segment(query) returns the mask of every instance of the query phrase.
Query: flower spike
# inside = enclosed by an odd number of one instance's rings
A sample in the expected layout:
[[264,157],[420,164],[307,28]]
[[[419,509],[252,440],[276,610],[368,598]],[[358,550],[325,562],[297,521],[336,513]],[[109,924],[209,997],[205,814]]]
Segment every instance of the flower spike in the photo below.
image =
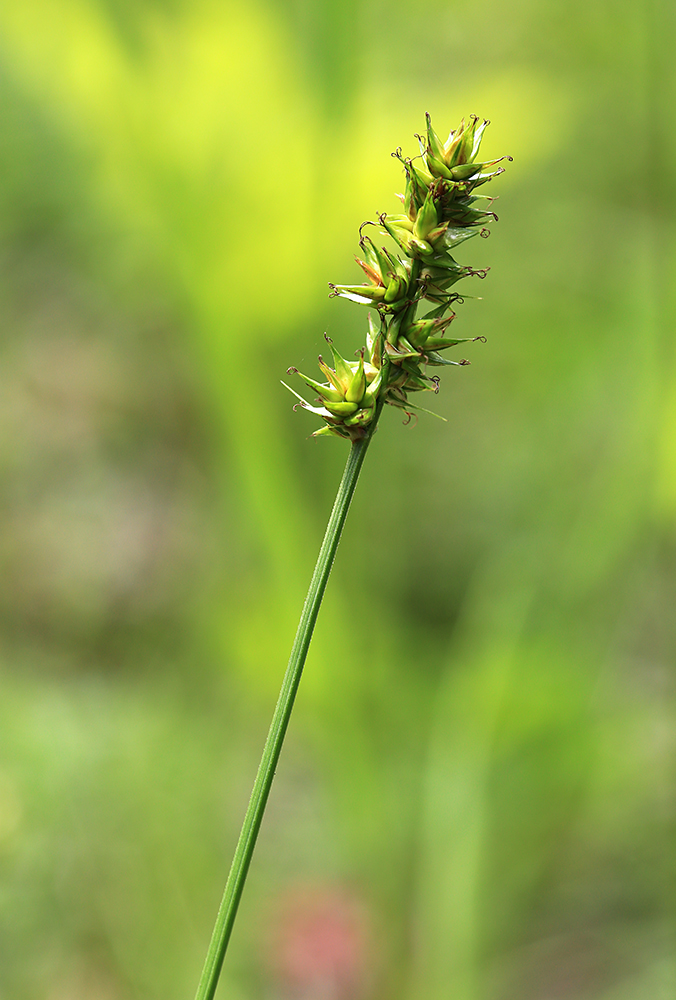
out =
[[[318,406],[312,406],[291,389],[302,407],[322,416],[326,424],[312,436],[336,436],[354,441],[366,436],[380,406],[386,403],[410,413],[412,409],[427,411],[407,401],[409,392],[439,391],[439,377],[426,375],[427,366],[464,366],[468,360],[452,361],[438,353],[463,343],[486,340],[482,337],[446,337],[446,331],[456,316],[453,307],[468,297],[448,290],[459,281],[471,277],[485,278],[489,268],[477,269],[458,263],[452,255],[461,244],[476,235],[489,236],[486,224],[498,221],[490,207],[493,200],[473,191],[505,171],[499,164],[510,157],[478,161],[479,148],[488,122],[472,114],[442,142],[427,113],[425,134],[418,136],[420,155],[408,159],[399,148],[391,155],[401,163],[405,177],[405,193],[399,196],[405,210],[402,214],[379,214],[376,222],[362,223],[359,234],[360,254],[355,257],[369,284],[330,284],[331,294],[370,307],[365,351],[361,350],[357,361],[347,361],[339,354],[328,337],[334,368],[319,359],[319,366],[327,382],[321,383],[291,368],[316,393]],[[393,241],[390,250],[363,232],[365,225],[374,225],[381,236]],[[421,317],[415,317],[420,306],[429,310]]]

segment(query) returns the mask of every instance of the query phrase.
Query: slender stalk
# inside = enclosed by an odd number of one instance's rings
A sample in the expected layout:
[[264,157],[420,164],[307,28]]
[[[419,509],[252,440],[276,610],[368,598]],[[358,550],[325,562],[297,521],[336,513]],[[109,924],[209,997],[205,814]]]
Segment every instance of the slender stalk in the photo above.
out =
[[278,701],[274,713],[216,921],[195,1000],[212,1000],[214,995],[271,787],[322,600],[366,452],[376,426],[381,407],[378,407],[368,435],[360,440],[353,442],[327,527],[303,609]]

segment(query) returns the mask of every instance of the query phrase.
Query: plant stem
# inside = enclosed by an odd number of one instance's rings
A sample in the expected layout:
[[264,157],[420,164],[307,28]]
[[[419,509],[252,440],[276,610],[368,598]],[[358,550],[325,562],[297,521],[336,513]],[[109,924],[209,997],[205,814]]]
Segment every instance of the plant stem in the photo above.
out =
[[367,436],[352,443],[346,465],[329,520],[303,609],[278,701],[274,713],[216,921],[195,1000],[213,1000],[229,940],[288,725],[319,610],[366,452],[380,415],[378,407]]

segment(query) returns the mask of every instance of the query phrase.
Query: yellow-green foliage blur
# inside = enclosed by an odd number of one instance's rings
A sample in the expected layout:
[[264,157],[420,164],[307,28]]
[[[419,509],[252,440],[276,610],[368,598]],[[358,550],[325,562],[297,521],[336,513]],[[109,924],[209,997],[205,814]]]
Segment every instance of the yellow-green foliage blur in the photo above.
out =
[[492,119],[481,154],[515,158],[491,189],[500,220],[489,238],[458,249],[459,261],[492,270],[485,281],[467,280],[453,334],[488,339],[465,350],[472,367],[446,369],[431,404],[449,423],[423,415],[414,428],[388,407],[369,453],[318,628],[219,990],[226,1000],[674,1000],[673,907],[676,596],[676,371],[674,349],[675,14],[668,0],[483,2],[348,0],[11,0],[0,7],[0,379],[2,490],[2,693],[0,699],[0,1000],[181,1000],[192,996],[305,591],[348,447],[341,440],[308,440],[316,424],[278,382],[290,364],[312,372],[326,330],[347,357],[365,342],[367,310],[329,297],[327,282],[356,283],[357,225],[397,206],[403,180],[393,149],[415,154],[426,110],[443,136],[470,112]]

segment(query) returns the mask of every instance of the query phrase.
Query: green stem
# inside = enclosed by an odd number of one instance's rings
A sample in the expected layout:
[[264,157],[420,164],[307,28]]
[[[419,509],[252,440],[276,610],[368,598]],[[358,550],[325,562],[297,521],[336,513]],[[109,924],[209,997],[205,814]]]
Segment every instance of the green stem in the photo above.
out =
[[366,437],[352,443],[346,465],[319,554],[302,613],[281,690],[265,745],[213,932],[195,1000],[213,1000],[224,958],[282,747],[321,603],[366,452],[380,415],[379,407]]

